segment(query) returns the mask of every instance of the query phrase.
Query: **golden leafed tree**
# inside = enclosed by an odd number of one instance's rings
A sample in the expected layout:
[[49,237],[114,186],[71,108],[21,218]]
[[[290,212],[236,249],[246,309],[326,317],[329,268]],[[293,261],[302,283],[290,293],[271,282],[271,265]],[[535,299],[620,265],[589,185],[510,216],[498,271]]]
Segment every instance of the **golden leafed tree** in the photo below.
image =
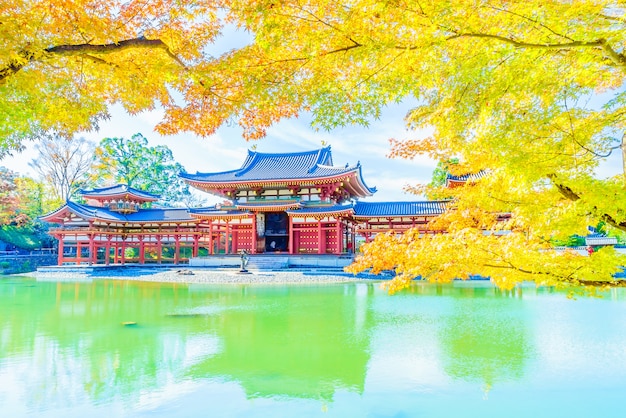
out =
[[134,0],[4,0],[0,9],[0,140],[0,157],[21,148],[24,140],[42,132],[53,131],[68,137],[77,132],[93,129],[107,114],[108,105],[119,103],[131,114],[158,108],[164,109],[164,117],[158,127],[162,132],[169,133],[186,130],[205,135],[212,133],[231,113],[226,114],[221,105],[225,102],[234,103],[229,91],[237,91],[237,85],[226,85],[231,79],[221,76],[216,68],[206,68],[214,59],[209,52],[224,23],[219,14],[224,15],[222,1]]
[[[449,233],[423,237],[411,232],[401,236],[381,236],[367,248],[351,270],[393,268],[400,274],[390,287],[397,290],[417,275],[437,282],[483,274],[506,288],[528,278],[544,284],[567,284],[587,280],[608,280],[626,261],[608,247],[588,256],[553,251],[553,243],[575,234],[585,234],[588,226],[602,221],[613,228],[626,230],[626,180],[624,173],[604,180],[596,175],[599,164],[623,147],[626,59],[626,3],[619,1],[447,1],[335,1],[247,1],[232,2],[232,16],[254,34],[255,43],[221,58],[219,66],[236,68],[242,73],[241,84],[250,110],[274,107],[277,115],[287,106],[312,111],[314,125],[326,128],[355,123],[365,124],[378,116],[385,105],[413,97],[419,105],[405,117],[409,128],[433,127],[433,135],[424,139],[413,138],[392,141],[392,156],[408,158],[424,154],[443,162],[456,158],[453,174],[486,173],[477,180],[451,191],[429,190],[429,194],[450,197],[449,211],[432,227]],[[511,214],[510,220],[503,222],[503,214]]]
[[[549,284],[577,283],[581,280],[608,280],[626,261],[609,248],[587,257],[552,251],[552,244],[601,221],[616,229],[626,230],[626,194],[624,174],[603,180],[595,174],[603,160],[622,146],[626,94],[623,85],[626,68],[624,2],[608,0],[565,2],[555,0],[503,1],[245,0],[181,2],[177,1],[7,1],[0,10],[0,150],[18,149],[23,137],[41,129],[70,133],[93,127],[111,103],[122,103],[131,114],[161,105],[166,113],[157,128],[164,134],[186,130],[207,136],[226,120],[237,120],[247,138],[259,138],[277,120],[310,110],[315,126],[324,128],[372,122],[387,104],[411,98],[419,105],[406,116],[409,128],[433,128],[433,135],[424,139],[413,138],[392,141],[393,156],[410,158],[423,153],[440,161],[459,159],[452,174],[487,173],[473,183],[450,191],[428,190],[429,195],[450,197],[449,210],[433,227],[449,233],[423,237],[411,232],[402,236],[379,236],[352,268],[395,268],[399,275],[392,285],[395,290],[417,275],[437,282],[477,274],[488,275],[504,288],[526,279]],[[249,31],[254,43],[214,58],[207,50],[225,24]],[[503,214],[511,214],[510,221],[502,222]]]

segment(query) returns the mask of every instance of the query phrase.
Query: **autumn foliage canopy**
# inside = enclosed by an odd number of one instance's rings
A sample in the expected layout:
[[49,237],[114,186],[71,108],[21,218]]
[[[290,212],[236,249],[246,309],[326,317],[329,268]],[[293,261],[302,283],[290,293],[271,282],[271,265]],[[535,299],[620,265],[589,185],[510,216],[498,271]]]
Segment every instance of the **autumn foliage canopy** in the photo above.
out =
[[[0,12],[0,115],[1,150],[11,152],[35,131],[52,129],[69,134],[94,127],[112,103],[121,103],[131,114],[161,106],[165,113],[157,129],[164,134],[188,131],[207,136],[226,121],[237,121],[247,139],[261,138],[272,123],[303,111],[312,113],[314,126],[329,129],[342,125],[372,123],[386,105],[412,97],[419,104],[405,118],[409,128],[433,128],[432,136],[393,139],[391,155],[407,159],[424,154],[440,161],[458,159],[452,174],[488,172],[476,182],[452,191],[435,187],[414,189],[434,198],[451,198],[448,212],[434,226],[449,233],[420,238],[414,231],[401,236],[379,236],[351,269],[395,269],[399,275],[390,287],[397,290],[415,276],[440,282],[481,273],[507,289],[528,278],[544,284],[576,284],[583,280],[608,280],[626,261],[610,247],[587,256],[553,251],[553,244],[575,234],[585,235],[588,225],[604,224],[616,231],[626,231],[626,180],[623,173],[609,179],[597,176],[599,163],[624,146],[626,4],[620,1],[498,1],[250,0],[181,2],[177,1],[10,1]],[[216,57],[207,51],[226,26],[249,31],[254,42]],[[510,220],[502,223],[500,214],[511,214]]]

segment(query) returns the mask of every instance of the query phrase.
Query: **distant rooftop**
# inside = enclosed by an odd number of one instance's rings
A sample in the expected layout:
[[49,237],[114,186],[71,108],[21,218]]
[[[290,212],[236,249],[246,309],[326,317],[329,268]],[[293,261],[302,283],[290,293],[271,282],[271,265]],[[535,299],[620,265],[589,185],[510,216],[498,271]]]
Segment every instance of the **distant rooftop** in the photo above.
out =
[[121,223],[135,223],[139,224],[149,222],[189,222],[195,220],[190,216],[190,211],[186,208],[167,208],[143,209],[135,213],[125,214],[114,211],[104,207],[86,205],[68,201],[65,205],[55,211],[41,217],[41,219],[50,222],[56,222],[65,217],[66,212],[72,213],[86,220],[97,220],[106,222]]
[[100,199],[115,198],[119,198],[123,196],[131,196],[137,199],[145,201],[157,201],[161,196],[156,195],[130,187],[124,184],[117,184],[117,185],[106,187],[80,191],[81,195],[87,198]]
[[359,201],[354,205],[355,217],[399,216],[429,216],[442,214],[445,210],[447,201],[417,201],[395,202],[365,202]]
[[450,186],[450,183],[464,183],[469,181],[472,182],[484,177],[489,171],[482,170],[476,173],[469,173],[461,175],[453,175],[447,172],[446,179],[446,185]]

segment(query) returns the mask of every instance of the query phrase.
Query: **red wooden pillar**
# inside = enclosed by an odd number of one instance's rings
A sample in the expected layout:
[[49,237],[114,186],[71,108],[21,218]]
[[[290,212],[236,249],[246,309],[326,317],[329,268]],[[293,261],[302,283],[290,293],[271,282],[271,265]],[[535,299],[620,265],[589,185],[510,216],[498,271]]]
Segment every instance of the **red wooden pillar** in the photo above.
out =
[[230,223],[230,221],[226,221],[225,238],[225,254],[230,254],[232,253],[232,249],[230,244],[232,244],[231,240],[232,234],[232,227]]
[[193,237],[193,244],[192,257],[198,257],[199,251],[199,243],[200,237],[196,232]]
[[[88,251],[87,264],[90,265],[92,264],[93,248],[93,233],[88,231],[87,236],[87,247]],[[89,231],[93,231],[93,221],[89,221]]]
[[213,221],[211,221],[209,231],[210,231],[209,236],[209,254],[212,255],[214,254],[213,232]]
[[57,238],[58,240],[58,266],[62,266],[64,258],[64,236],[60,234]]
[[180,255],[180,235],[177,234],[174,236],[175,240],[175,245],[174,260],[174,264],[178,264],[179,263]]
[[238,253],[239,237],[240,230],[238,229],[236,225],[232,225],[231,227],[232,243],[231,252],[234,253]]
[[110,264],[110,257],[111,241],[112,237],[111,235],[107,235],[107,240],[105,246],[105,264],[108,265]]
[[342,250],[342,243],[343,239],[342,234],[342,225],[339,218],[336,221],[336,236],[337,241],[335,250],[335,254],[341,254]]
[[88,233],[89,244],[88,242],[89,256],[88,261],[88,265],[92,265],[96,262],[95,251],[94,234],[93,233],[89,234]]
[[121,256],[120,254],[121,260],[121,261],[122,266],[125,262],[125,255],[126,243],[124,237],[121,244]]
[[228,254],[228,226],[226,223],[221,229],[221,231],[219,237],[218,249],[221,248],[222,238],[223,236],[224,240],[224,254]]
[[215,254],[219,254],[220,249],[221,237],[221,226],[218,222],[215,226],[215,230],[213,240],[214,238],[214,252]]
[[81,242],[77,240],[76,259],[76,263],[80,265],[82,256],[81,258],[82,243]]
[[139,244],[139,263],[141,264],[145,264],[145,246],[144,237],[141,235],[138,236]]
[[325,240],[323,239],[323,235],[322,222],[320,218],[318,221],[317,227],[318,237],[318,254],[323,254],[325,251]]
[[157,254],[157,261],[160,265],[162,258],[162,248],[161,235],[156,235],[157,244],[156,248]]
[[352,224],[350,224],[350,235],[351,249],[351,253],[356,253],[357,249],[356,246],[356,230],[354,225]]
[[251,253],[254,254],[257,252],[257,215],[255,212],[252,218],[252,228],[251,249]]
[[290,216],[288,216],[288,253],[290,254],[294,254],[293,249],[294,251],[293,240],[294,242],[293,223],[293,218]]

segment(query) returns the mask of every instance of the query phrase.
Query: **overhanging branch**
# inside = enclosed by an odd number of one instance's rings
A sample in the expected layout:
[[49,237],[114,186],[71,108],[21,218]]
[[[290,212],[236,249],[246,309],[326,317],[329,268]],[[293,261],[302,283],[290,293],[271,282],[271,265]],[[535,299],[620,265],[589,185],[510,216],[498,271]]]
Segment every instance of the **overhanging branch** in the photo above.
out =
[[561,184],[556,181],[557,177],[555,174],[549,174],[548,177],[552,182],[553,184],[562,195],[569,200],[574,201],[580,200],[580,196],[576,193],[569,187]]
[[176,62],[184,68],[186,68],[185,64],[174,54],[164,42],[159,39],[147,39],[144,37],[139,37],[108,44],[91,44],[61,45],[50,47],[38,52],[28,51],[21,51],[19,54],[21,58],[13,60],[0,69],[0,83],[2,83],[8,78],[14,75],[31,62],[40,60],[47,55],[68,56],[87,56],[94,61],[94,55],[110,54],[128,49],[160,49],[164,51]]
[[599,48],[603,50],[614,63],[626,69],[626,57],[616,51],[611,47],[606,39],[602,38],[592,41],[575,41],[560,43],[540,43],[524,42],[498,35],[482,33],[458,33],[448,37],[447,40],[463,38],[484,38],[491,39],[510,44],[517,48],[526,49],[558,49],[562,50],[567,49],[590,48]]
[[[567,199],[572,201],[576,201],[581,199],[580,195],[575,192],[569,187],[564,185],[557,182],[557,176],[554,174],[550,174],[548,177],[552,183],[563,196]],[[599,219],[614,227],[618,229],[626,232],[626,221],[617,221],[612,215],[605,213],[596,215],[600,218]],[[593,210],[598,210],[595,206]]]

